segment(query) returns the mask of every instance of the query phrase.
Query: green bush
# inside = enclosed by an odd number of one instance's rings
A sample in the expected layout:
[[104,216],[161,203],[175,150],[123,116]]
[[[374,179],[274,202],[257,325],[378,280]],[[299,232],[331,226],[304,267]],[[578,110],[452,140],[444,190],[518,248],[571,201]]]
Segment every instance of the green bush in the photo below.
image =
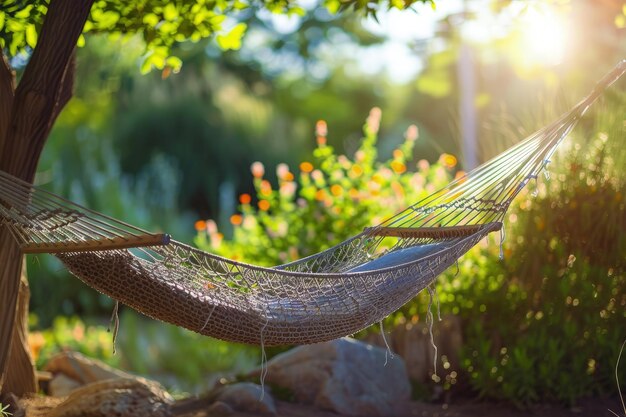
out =
[[[38,369],[42,369],[51,357],[63,351],[76,351],[90,357],[97,358],[112,366],[120,366],[120,355],[113,355],[112,335],[107,330],[106,326],[86,324],[77,317],[68,318],[60,316],[54,319],[51,327],[41,331],[34,331],[29,334],[29,343]],[[37,319],[35,315],[30,315],[31,327],[37,326]]]
[[[457,297],[474,300],[474,305],[485,306],[483,315],[462,306],[460,313],[465,323],[464,367],[470,373],[472,386],[484,396],[506,399],[519,404],[550,400],[571,404],[581,397],[616,392],[614,369],[626,322],[626,227],[624,153],[619,142],[624,136],[624,116],[626,109],[623,100],[615,103],[612,109],[599,111],[576,132],[578,142],[568,146],[556,161],[551,180],[538,184],[539,195],[534,198],[528,193],[520,198],[508,218],[509,240],[505,243],[506,259],[501,265],[493,261],[488,276],[479,278],[492,280],[492,290],[477,290],[470,285],[454,292]],[[582,141],[580,135],[591,139]]]

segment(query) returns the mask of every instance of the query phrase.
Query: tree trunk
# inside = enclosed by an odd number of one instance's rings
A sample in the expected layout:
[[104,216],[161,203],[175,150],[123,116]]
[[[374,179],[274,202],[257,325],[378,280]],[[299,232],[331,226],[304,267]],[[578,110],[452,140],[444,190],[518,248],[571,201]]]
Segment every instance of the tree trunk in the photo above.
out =
[[[40,155],[54,121],[71,96],[73,84],[73,57],[76,44],[89,14],[93,0],[51,0],[39,37],[39,41],[24,72],[18,87],[14,90],[14,77],[5,59],[0,64],[0,169],[29,182],[33,180]],[[34,378],[23,377],[31,363],[26,363],[29,355],[24,342],[26,335],[20,336],[20,330],[25,329],[24,319],[27,315],[27,309],[16,315],[16,307],[18,298],[23,258],[19,248],[6,228],[0,228],[0,313],[0,392],[8,392],[7,367],[12,367],[12,375],[21,375],[18,386],[12,385],[10,389],[22,392],[32,390]],[[15,344],[18,353],[10,353],[13,335],[22,339]]]
[[24,394],[37,392],[37,383],[34,362],[32,358],[28,343],[28,305],[30,297],[30,292],[26,275],[25,261],[22,268],[15,322],[15,326],[13,331],[11,348],[9,356],[12,366],[8,367],[4,388],[7,392],[11,392],[18,396],[23,396]]

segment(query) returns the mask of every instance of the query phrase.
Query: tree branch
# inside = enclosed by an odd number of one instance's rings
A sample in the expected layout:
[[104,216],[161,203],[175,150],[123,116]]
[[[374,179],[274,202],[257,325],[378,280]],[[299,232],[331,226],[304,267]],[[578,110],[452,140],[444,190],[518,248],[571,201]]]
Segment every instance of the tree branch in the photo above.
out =
[[15,74],[11,69],[4,54],[0,53],[0,149],[2,149],[7,133],[11,115],[11,109],[14,101],[15,85]]
[[48,122],[48,129],[45,137],[47,137],[57,118],[65,106],[69,101],[73,95],[73,90],[75,77],[76,61],[76,55],[74,51],[67,63],[57,94],[55,106]]
[[55,111],[65,99],[67,90],[71,93],[71,82],[73,70],[69,71],[70,75],[68,79],[68,64],[71,60],[79,37],[89,14],[93,0],[51,0],[39,37],[39,41],[24,72],[22,79],[17,87],[11,117],[10,128],[3,146],[0,164],[2,169],[27,181],[32,181],[40,154],[44,146]]

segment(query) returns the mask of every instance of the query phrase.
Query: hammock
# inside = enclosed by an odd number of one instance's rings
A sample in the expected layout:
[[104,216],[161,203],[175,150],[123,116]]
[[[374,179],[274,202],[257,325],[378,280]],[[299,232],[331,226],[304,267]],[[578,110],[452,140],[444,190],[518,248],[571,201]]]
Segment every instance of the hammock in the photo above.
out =
[[[349,335],[380,321],[409,301],[435,281],[436,277],[489,233],[502,230],[502,220],[513,198],[544,169],[555,149],[599,95],[626,71],[626,61],[622,61],[584,100],[558,119],[502,154],[375,227],[368,228],[334,247],[298,261],[274,267],[261,267],[235,261],[201,251],[171,239],[169,235],[151,233],[80,206],[0,171],[0,227],[8,228],[25,253],[52,253],[62,261],[71,272],[90,286],[148,316],[210,336],[230,341],[264,345],[303,344],[325,341]],[[395,241],[390,249],[381,251],[381,242]]]

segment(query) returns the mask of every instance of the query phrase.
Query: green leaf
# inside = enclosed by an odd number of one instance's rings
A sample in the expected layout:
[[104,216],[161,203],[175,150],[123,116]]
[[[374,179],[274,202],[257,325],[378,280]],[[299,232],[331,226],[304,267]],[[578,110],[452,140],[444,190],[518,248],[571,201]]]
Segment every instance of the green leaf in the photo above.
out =
[[83,48],[85,44],[85,39],[84,35],[81,34],[78,39],[77,44],[77,46]]
[[171,21],[175,20],[178,16],[178,11],[175,6],[171,3],[169,3],[164,7],[163,11],[163,15],[166,20]]
[[33,48],[36,46],[38,35],[34,24],[28,24],[26,28],[25,33],[25,37],[27,45]]
[[4,26],[5,22],[5,13],[0,11],[0,30],[2,30]]
[[145,58],[141,65],[140,70],[141,74],[145,75],[151,71],[152,67],[150,60],[147,58]]
[[295,15],[300,16],[302,17],[306,15],[306,10],[303,8],[298,6],[294,6],[293,8],[288,11],[288,15]]
[[155,27],[160,21],[156,14],[151,13],[147,13],[149,14],[144,15],[143,19],[143,23],[144,23],[152,27]]
[[182,66],[182,61],[179,57],[173,56],[171,56],[166,59],[166,65],[170,67],[174,73],[175,73],[179,72]]
[[120,16],[117,12],[111,11],[107,11],[103,13],[102,13],[99,20],[100,25],[104,28],[112,28],[118,21],[120,17]]
[[224,50],[230,50],[228,49],[236,50],[241,47],[242,38],[248,26],[244,23],[239,23],[227,34],[217,36],[217,42],[220,48]]
[[325,0],[324,5],[331,14],[337,14],[340,9],[341,5],[340,1],[336,0]]
[[20,10],[19,12],[15,13],[15,17],[19,19],[27,19],[30,15],[33,5],[29,5]]

